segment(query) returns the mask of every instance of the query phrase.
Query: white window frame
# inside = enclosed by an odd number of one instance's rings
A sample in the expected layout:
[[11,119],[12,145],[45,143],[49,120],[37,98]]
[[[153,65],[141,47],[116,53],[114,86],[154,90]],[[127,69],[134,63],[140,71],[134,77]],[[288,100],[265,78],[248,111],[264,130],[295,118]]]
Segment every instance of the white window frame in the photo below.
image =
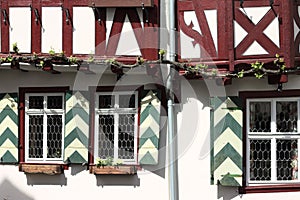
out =
[[[298,180],[276,180],[277,176],[276,157],[276,139],[286,139],[290,140],[295,139],[297,140],[297,147],[299,150],[300,140],[300,100],[299,98],[291,97],[287,97],[285,98],[265,98],[247,99],[246,104],[246,142],[247,140],[246,148],[247,152],[246,153],[246,179],[247,185],[251,185],[272,184],[291,184],[300,183],[300,178],[298,175]],[[271,140],[271,181],[256,181],[250,180],[250,139],[267,139]],[[276,132],[276,101],[297,101],[297,115],[298,117],[297,122],[297,132]],[[271,102],[271,132],[250,132],[250,102]],[[298,152],[298,162],[300,157]],[[299,161],[298,163],[298,169],[299,167]]]
[[[25,96],[25,162],[29,162],[50,163],[54,162],[57,163],[63,163],[64,151],[64,134],[65,120],[65,116],[64,93],[26,93]],[[61,157],[59,158],[47,158],[47,115],[55,115],[61,115],[62,117],[62,136]],[[43,115],[43,158],[29,158],[29,116],[32,115]],[[47,98],[50,96],[61,96],[62,98],[62,109],[47,109]],[[29,109],[29,97],[31,97],[32,96],[44,96],[43,109]]]
[[[98,145],[99,127],[99,114],[103,115],[107,114],[112,115],[114,115],[114,127],[118,126],[118,119],[119,114],[134,114],[135,121],[134,124],[134,159],[118,159],[118,128],[114,128],[114,156],[113,160],[116,162],[120,160],[121,160],[123,164],[127,164],[128,165],[133,164],[137,164],[137,160],[138,140],[137,142],[138,134],[138,93],[136,90],[135,92],[129,91],[118,91],[116,92],[97,92],[95,95],[95,125],[94,129],[95,131],[94,152],[94,163],[97,163],[97,159],[99,158],[98,151],[99,149]],[[135,108],[119,108],[119,96],[122,95],[135,95]],[[110,108],[101,108],[103,109],[98,108],[99,104],[99,95],[104,95],[115,96],[115,103],[114,107]]]

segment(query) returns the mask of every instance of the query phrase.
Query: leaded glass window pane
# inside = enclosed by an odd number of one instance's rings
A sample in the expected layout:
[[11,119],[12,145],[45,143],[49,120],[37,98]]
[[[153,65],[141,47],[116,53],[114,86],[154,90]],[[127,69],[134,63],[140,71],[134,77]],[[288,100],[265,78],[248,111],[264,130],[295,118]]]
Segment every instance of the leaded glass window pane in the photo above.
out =
[[62,116],[60,115],[48,115],[47,118],[47,150],[48,148],[47,154],[47,158],[61,158],[62,154]]
[[298,162],[297,158],[298,154],[297,149],[297,140],[276,140],[277,152],[276,150],[277,168],[277,180],[297,180],[298,178]]
[[259,140],[253,139],[255,140],[250,140],[250,180],[261,181],[271,180],[271,140]]
[[270,132],[271,130],[271,103],[269,102],[251,102],[250,105],[250,132]]
[[29,96],[29,109],[43,109],[44,107],[44,96]]
[[99,106],[100,110],[102,108],[113,108],[115,104],[115,96],[111,95],[99,95]]
[[28,147],[29,154],[29,158],[43,158],[43,115],[30,115],[29,118],[29,149]]
[[98,152],[98,156],[103,159],[110,157],[114,157],[114,115],[99,115],[99,125],[98,144],[98,148],[99,146]]
[[122,108],[135,108],[135,95],[120,95],[119,98],[120,98],[119,101],[119,107]]
[[135,122],[134,124],[135,118],[134,114],[120,114],[119,117],[119,133],[118,142],[119,156],[118,154],[119,159],[133,159],[134,157],[134,128]]
[[297,132],[297,117],[298,119],[297,102],[295,101],[279,101],[277,102],[276,103],[276,118],[277,132]]
[[63,107],[63,100],[62,96],[48,96],[47,99],[47,108],[50,109],[62,109]]

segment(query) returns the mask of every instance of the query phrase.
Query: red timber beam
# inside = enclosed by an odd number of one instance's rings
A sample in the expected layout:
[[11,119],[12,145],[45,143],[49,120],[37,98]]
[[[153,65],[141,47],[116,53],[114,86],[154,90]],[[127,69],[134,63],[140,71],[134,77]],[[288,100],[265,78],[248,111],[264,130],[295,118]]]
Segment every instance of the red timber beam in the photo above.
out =
[[9,13],[8,0],[4,0],[2,1],[1,2],[1,18],[2,20],[0,21],[1,25],[1,52],[6,53],[10,52],[9,51],[9,30],[10,26],[9,21]]
[[294,67],[295,62],[294,59],[295,55],[294,36],[294,29],[293,14],[294,8],[293,1],[288,0],[286,1],[281,1],[281,6],[282,16],[278,16],[282,18],[282,27],[280,31],[281,31],[280,38],[282,46],[282,52],[285,62],[285,64],[287,68]]

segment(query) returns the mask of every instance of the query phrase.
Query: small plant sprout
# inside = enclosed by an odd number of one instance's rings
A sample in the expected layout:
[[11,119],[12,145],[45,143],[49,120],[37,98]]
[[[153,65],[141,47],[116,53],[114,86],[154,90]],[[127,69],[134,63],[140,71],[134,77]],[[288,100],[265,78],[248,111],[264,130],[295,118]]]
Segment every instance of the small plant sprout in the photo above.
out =
[[159,51],[159,56],[161,61],[162,60],[164,59],[164,55],[166,54],[166,50],[162,49]]
[[40,68],[43,68],[45,63],[44,62],[42,59],[40,62]]
[[12,46],[14,53],[18,54],[19,53],[19,49],[17,45],[17,42],[16,42],[12,44]]
[[75,64],[79,61],[78,60],[76,57],[70,56],[68,59],[71,65],[74,64]]
[[52,57],[53,56],[55,55],[55,51],[54,48],[51,47],[50,51],[49,49],[49,53]]
[[239,71],[237,75],[238,78],[243,78],[244,76],[244,69],[240,71]]
[[136,62],[140,65],[142,65],[144,63],[144,59],[142,57],[138,56],[136,60]]
[[115,161],[113,165],[115,166],[119,166],[123,164],[123,161],[119,159]]

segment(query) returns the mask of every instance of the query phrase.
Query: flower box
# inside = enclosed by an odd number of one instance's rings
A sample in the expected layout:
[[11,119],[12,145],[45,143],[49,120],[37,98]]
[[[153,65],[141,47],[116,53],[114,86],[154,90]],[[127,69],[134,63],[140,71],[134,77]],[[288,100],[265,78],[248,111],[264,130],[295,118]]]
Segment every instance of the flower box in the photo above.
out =
[[64,170],[64,168],[62,165],[58,164],[24,164],[20,164],[19,167],[19,171],[30,174],[45,174],[49,175],[62,174]]
[[133,175],[137,173],[136,167],[134,166],[125,166],[121,165],[123,166],[91,166],[90,169],[90,173],[92,173],[96,175]]
[[42,67],[38,67],[34,65],[36,64],[24,63],[20,63],[20,69],[26,71],[42,71]]
[[77,72],[78,70],[78,65],[71,65],[57,64],[53,64],[53,70],[61,72]]

